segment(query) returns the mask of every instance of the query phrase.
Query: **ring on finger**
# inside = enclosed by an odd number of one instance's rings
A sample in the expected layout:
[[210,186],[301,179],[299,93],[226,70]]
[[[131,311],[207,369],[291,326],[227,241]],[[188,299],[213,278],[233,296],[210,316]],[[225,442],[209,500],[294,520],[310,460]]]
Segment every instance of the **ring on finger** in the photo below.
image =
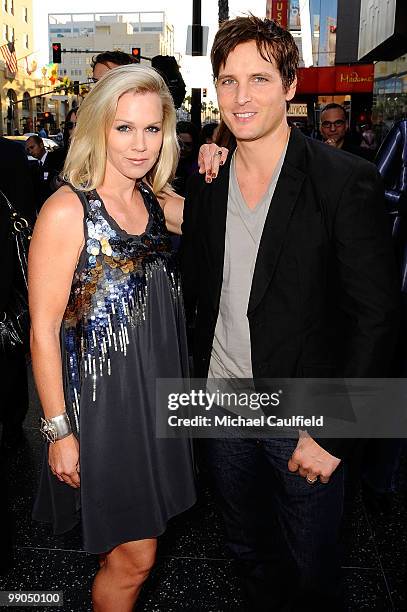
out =
[[216,152],[216,156],[217,155],[221,156],[222,154],[222,150],[220,149]]
[[313,485],[311,484],[315,484],[318,480],[318,476],[316,476],[316,477],[312,479],[307,475],[306,478],[307,483]]

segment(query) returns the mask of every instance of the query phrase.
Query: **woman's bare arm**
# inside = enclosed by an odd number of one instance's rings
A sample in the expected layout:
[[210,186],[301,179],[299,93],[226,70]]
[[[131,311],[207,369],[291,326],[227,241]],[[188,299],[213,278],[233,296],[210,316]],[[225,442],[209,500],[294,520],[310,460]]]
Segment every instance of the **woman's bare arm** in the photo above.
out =
[[[228,155],[228,150],[213,143],[209,144],[201,145],[198,158],[199,170],[201,174],[205,173],[205,180],[209,183],[218,176],[219,166],[223,164],[226,160]],[[166,222],[167,229],[176,234],[181,235],[181,227],[183,219],[183,214],[184,198],[178,195],[174,192],[162,194],[159,198],[160,203],[163,209]]]
[[159,197],[159,201],[164,213],[167,230],[176,234],[181,235],[181,227],[183,219],[184,198],[174,192],[171,192]]
[[[31,349],[34,377],[45,417],[48,419],[63,413],[65,408],[59,335],[61,322],[69,296],[74,271],[83,243],[83,209],[78,198],[69,187],[63,187],[49,198],[42,208],[35,227],[29,253],[29,301],[31,321]],[[52,471],[62,480],[73,486],[79,486],[79,479],[73,468],[73,462],[78,463],[78,446],[75,437],[71,435],[50,445],[49,460]]]

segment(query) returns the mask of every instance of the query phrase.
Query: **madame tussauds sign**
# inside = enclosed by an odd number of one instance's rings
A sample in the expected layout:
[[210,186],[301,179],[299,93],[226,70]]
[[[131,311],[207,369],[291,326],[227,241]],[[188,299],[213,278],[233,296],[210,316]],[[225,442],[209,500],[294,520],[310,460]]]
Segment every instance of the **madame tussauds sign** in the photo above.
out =
[[364,76],[355,71],[353,71],[353,72],[349,74],[341,72],[339,76],[341,82],[352,83],[373,82],[373,75]]
[[373,91],[374,77],[374,68],[373,64],[362,64],[360,65],[298,68],[298,77],[297,94],[309,93],[318,94],[329,94],[342,93],[346,94],[357,93],[369,93]]

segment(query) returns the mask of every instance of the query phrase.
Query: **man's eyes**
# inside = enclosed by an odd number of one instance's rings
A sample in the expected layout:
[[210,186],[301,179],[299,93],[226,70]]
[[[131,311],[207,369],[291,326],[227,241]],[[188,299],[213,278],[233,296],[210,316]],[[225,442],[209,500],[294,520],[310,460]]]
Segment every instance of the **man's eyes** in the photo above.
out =
[[[260,83],[268,82],[269,80],[268,78],[260,75],[256,75],[251,78],[249,82]],[[234,79],[229,78],[221,80],[221,85],[228,86],[236,85],[239,83]]]

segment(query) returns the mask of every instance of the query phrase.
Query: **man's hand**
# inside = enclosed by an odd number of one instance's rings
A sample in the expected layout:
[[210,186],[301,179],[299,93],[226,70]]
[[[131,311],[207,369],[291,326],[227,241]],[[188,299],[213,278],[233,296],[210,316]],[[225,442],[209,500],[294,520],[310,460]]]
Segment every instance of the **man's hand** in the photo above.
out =
[[333,138],[329,138],[323,142],[331,146],[335,147],[339,146],[337,144],[337,140],[336,140]]
[[205,144],[200,147],[198,158],[199,173],[206,174],[205,179],[209,184],[217,175],[219,170],[219,166],[224,164],[228,155],[228,150],[224,147],[220,147],[214,143],[210,144]]
[[306,478],[311,482],[319,478],[320,482],[325,484],[329,482],[330,477],[342,460],[333,456],[312,439],[307,432],[300,431],[300,436],[295,450],[288,462],[288,469],[292,472],[298,471],[299,475]]

